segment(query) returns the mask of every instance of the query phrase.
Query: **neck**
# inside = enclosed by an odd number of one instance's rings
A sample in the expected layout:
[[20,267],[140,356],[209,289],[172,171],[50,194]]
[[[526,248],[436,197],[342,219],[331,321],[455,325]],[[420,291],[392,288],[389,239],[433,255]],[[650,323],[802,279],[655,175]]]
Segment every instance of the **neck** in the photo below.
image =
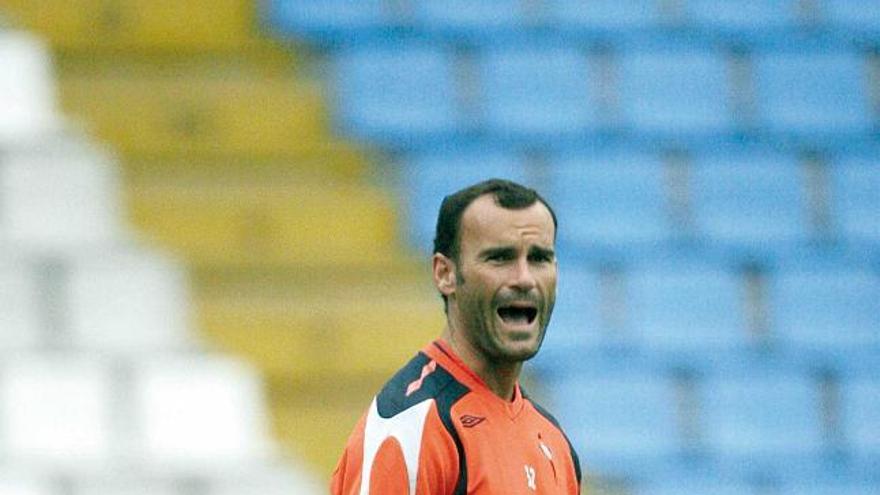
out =
[[461,332],[456,332],[452,326],[447,324],[441,337],[464,363],[479,377],[494,394],[506,401],[513,401],[515,389],[522,367],[522,362],[499,362],[488,357],[473,346]]

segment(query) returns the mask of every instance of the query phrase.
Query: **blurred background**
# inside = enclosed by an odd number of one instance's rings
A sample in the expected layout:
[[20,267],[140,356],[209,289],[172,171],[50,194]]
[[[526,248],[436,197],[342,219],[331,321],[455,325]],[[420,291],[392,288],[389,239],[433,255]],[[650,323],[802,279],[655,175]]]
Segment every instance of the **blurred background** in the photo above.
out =
[[262,0],[0,0],[0,495],[258,495],[326,493],[327,480],[354,424],[382,383],[443,328],[442,306],[430,283],[429,258],[436,213],[443,195],[485,177],[506,177],[535,187],[549,199],[559,217],[560,285],[556,311],[542,353],[526,367],[525,385],[561,421],[580,454],[590,493],[631,495],[688,494],[880,494],[880,2],[873,0]]

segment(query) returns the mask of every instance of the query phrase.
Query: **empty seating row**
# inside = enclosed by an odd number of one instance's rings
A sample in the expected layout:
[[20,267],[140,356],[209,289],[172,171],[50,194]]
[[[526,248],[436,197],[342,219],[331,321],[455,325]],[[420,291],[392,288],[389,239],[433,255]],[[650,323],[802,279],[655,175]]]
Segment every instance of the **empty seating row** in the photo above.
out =
[[545,146],[585,139],[673,140],[688,143],[734,139],[743,135],[780,140],[836,142],[869,137],[877,127],[877,113],[871,101],[869,59],[858,52],[826,48],[763,51],[737,58],[710,48],[643,48],[603,53],[585,52],[567,43],[515,44],[460,52],[435,43],[417,41],[361,45],[335,52],[335,89],[338,124],[350,134],[392,147],[434,146],[448,139],[483,137],[501,141]]
[[251,368],[233,359],[217,356],[171,354],[122,362],[71,353],[20,354],[4,360],[0,368],[0,456],[15,465],[32,466],[72,473],[93,474],[127,469],[146,474],[208,475],[235,467],[239,464],[264,462],[275,454],[268,436],[268,417],[265,411],[260,379]]
[[766,149],[737,148],[696,154],[682,158],[670,158],[654,152],[597,148],[592,150],[551,154],[538,159],[512,151],[474,148],[410,154],[402,166],[402,185],[399,191],[406,210],[407,235],[414,247],[424,251],[430,249],[437,212],[443,195],[481,179],[500,176],[536,186],[554,206],[560,220],[559,242],[588,257],[604,252],[642,254],[684,241],[760,255],[780,253],[793,246],[837,239],[869,251],[880,241],[880,164],[870,150],[863,153],[841,154],[828,158],[825,166],[814,167],[794,154]]
[[631,370],[625,373],[604,373],[592,370],[588,362],[573,370],[553,383],[554,408],[582,457],[584,465],[605,476],[636,480],[647,479],[670,472],[694,474],[707,471],[740,479],[763,477],[789,481],[808,474],[822,472],[869,478],[880,460],[880,437],[876,433],[880,420],[880,385],[874,376],[841,381],[834,390],[828,389],[810,375],[745,369],[741,372],[703,376],[686,380]]
[[751,44],[773,42],[794,34],[825,34],[844,41],[875,40],[880,38],[880,9],[874,3],[855,0],[822,0],[805,4],[796,0],[741,0],[726,2],[715,2],[708,0],[688,0],[681,2],[665,2],[661,0],[642,0],[633,2],[560,0],[541,0],[526,2],[515,0],[270,0],[264,9],[265,23],[277,33],[291,37],[303,37],[315,43],[343,43],[398,33],[415,33],[460,40],[493,42],[511,35],[537,32],[597,39],[619,39],[682,32],[708,40],[728,39]]
[[68,348],[98,354],[132,355],[184,349],[191,346],[192,342],[187,285],[184,272],[177,262],[162,255],[139,248],[105,248],[87,250],[63,256],[38,256],[28,252],[6,250],[0,254],[0,353],[42,349]]
[[184,495],[194,493],[209,495],[280,495],[321,493],[321,484],[295,469],[283,466],[244,466],[238,469],[208,478],[165,477],[112,473],[67,477],[31,468],[0,467],[0,495]]
[[542,350],[535,362],[537,368],[551,373],[564,372],[569,364],[586,354],[613,355],[620,352],[634,353],[643,359],[665,365],[702,369],[723,368],[752,358],[780,361],[799,368],[829,367],[844,373],[856,371],[867,362],[880,362],[880,317],[875,309],[880,296],[880,276],[866,267],[829,265],[825,266],[793,266],[777,269],[760,275],[704,263],[676,261],[664,263],[634,265],[625,269],[613,271],[562,262],[557,302]]
[[818,475],[799,480],[777,483],[756,480],[750,481],[726,479],[709,476],[698,476],[682,479],[662,479],[631,488],[628,492],[637,495],[803,495],[869,495],[877,492],[878,484],[870,480],[860,479],[841,479],[830,476]]

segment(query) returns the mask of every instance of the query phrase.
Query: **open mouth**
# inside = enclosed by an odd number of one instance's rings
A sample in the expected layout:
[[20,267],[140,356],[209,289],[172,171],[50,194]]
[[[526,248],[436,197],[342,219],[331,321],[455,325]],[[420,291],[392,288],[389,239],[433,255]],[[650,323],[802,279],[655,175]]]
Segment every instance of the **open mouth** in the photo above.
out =
[[526,306],[512,305],[498,308],[497,312],[502,321],[505,323],[513,325],[529,325],[533,323],[537,315],[537,308],[532,306]]

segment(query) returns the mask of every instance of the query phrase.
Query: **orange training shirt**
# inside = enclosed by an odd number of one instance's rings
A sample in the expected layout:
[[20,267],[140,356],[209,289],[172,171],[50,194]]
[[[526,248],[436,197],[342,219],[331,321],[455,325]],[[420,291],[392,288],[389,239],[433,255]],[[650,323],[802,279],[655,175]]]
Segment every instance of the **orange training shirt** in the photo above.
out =
[[332,477],[331,494],[336,495],[533,495],[578,495],[581,475],[577,456],[555,419],[524,395],[517,384],[513,401],[508,402],[493,394],[481,379],[466,366],[443,341],[438,340],[427,346],[392,378],[374,399],[368,411],[358,422]]

